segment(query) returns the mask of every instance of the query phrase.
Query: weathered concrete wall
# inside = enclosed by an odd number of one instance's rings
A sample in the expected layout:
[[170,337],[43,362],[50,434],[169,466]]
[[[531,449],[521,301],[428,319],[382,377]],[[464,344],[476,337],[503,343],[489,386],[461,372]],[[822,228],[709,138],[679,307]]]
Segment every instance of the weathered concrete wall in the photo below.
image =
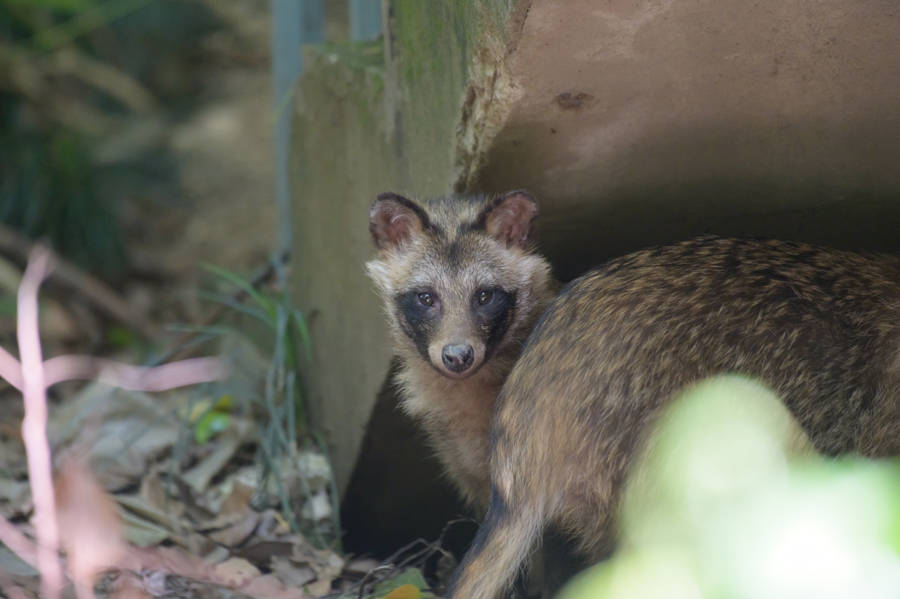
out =
[[346,487],[377,392],[385,378],[390,356],[380,305],[362,268],[372,249],[368,231],[368,209],[376,194],[389,189],[420,195],[447,193],[455,181],[456,133],[469,80],[469,67],[475,47],[505,48],[510,5],[506,0],[427,3],[416,0],[393,0],[384,4],[390,33],[383,45],[343,43],[308,49],[305,71],[297,91],[295,106],[292,189],[294,194],[293,294],[299,307],[309,316],[315,356],[308,372],[308,391],[316,420],[324,429],[331,448],[338,486]]
[[[775,236],[847,247],[900,250],[900,7],[890,0],[823,0],[814,3],[730,0],[499,0],[436,2],[385,0],[385,46],[336,46],[312,51],[296,102],[294,296],[310,317],[316,356],[308,378],[311,402],[331,444],[339,485],[346,488],[374,400],[388,370],[388,343],[378,301],[363,273],[363,264],[370,253],[366,213],[375,193],[389,189],[419,195],[528,188],[541,199],[540,242],[564,279],[608,257],[652,243],[703,233]],[[353,492],[365,501],[366,489]]]
[[370,248],[367,233],[367,209],[374,191],[391,187],[396,184],[397,168],[391,144],[378,109],[382,105],[384,88],[380,44],[314,50],[306,55],[307,70],[298,93],[292,180],[294,231],[292,280],[297,306],[307,314],[313,345],[313,360],[305,372],[313,420],[324,428],[341,488],[345,486],[376,392],[384,377],[389,360],[380,308],[364,276],[363,265]]
[[733,235],[762,235],[806,240],[840,246],[900,249],[900,109],[900,5],[886,0],[823,0],[815,3],[730,0],[557,1],[533,0],[507,67],[511,90],[499,130],[479,149],[477,162],[459,187],[501,189],[513,186],[527,187],[543,199],[542,237],[545,249],[566,276],[576,273],[603,258],[644,245],[705,232]]

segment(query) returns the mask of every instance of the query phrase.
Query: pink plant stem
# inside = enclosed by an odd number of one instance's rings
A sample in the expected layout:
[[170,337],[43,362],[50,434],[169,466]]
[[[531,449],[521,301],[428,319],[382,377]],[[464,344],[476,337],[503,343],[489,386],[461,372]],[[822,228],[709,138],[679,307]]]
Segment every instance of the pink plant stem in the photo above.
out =
[[63,574],[58,554],[59,540],[52,476],[50,451],[46,436],[47,414],[46,393],[39,336],[37,295],[39,287],[49,268],[49,255],[46,249],[36,249],[31,257],[18,292],[18,307],[17,332],[22,371],[22,390],[25,402],[25,412],[22,427],[22,434],[26,449],[35,516],[34,522],[37,541],[37,562],[41,577],[41,596],[50,599],[59,599],[63,583]]
[[[153,367],[139,367],[104,359],[81,355],[64,355],[47,359],[43,364],[45,388],[49,388],[58,383],[67,380],[94,380],[125,389],[149,392],[163,391],[180,387],[219,380],[226,374],[222,361],[216,358],[193,358]],[[0,346],[0,377],[19,391],[23,390],[21,366],[18,360]]]
[[215,358],[193,358],[154,367],[139,367],[89,356],[71,355],[53,357],[44,362],[45,374],[45,383],[48,387],[65,380],[94,380],[125,389],[149,392],[162,391],[217,380],[224,376],[224,369],[220,360]]

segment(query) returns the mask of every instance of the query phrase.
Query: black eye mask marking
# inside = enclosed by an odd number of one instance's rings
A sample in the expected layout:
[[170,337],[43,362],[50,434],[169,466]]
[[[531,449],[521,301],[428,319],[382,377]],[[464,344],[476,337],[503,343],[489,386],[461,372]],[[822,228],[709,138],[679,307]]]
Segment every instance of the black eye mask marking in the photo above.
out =
[[[507,292],[498,287],[492,287],[476,290],[471,299],[470,304],[474,322],[485,343],[485,358],[490,357],[503,338],[512,321],[516,303],[516,291]],[[481,291],[488,291],[489,301],[483,304],[479,303],[483,297]]]
[[[434,292],[426,290],[417,290],[396,294],[395,299],[398,320],[403,331],[414,343],[421,356],[426,360],[430,362],[428,351],[429,342],[436,329],[442,313],[440,301],[438,297]],[[424,293],[428,293],[432,301],[431,307],[424,305],[419,296]]]

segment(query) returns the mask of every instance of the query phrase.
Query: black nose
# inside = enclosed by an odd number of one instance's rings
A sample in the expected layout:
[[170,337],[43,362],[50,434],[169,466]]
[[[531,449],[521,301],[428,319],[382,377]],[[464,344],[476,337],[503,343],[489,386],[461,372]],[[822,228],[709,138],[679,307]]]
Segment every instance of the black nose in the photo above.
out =
[[471,345],[465,344],[447,344],[442,351],[442,359],[445,366],[453,372],[460,373],[466,370],[472,365],[474,357],[474,351]]

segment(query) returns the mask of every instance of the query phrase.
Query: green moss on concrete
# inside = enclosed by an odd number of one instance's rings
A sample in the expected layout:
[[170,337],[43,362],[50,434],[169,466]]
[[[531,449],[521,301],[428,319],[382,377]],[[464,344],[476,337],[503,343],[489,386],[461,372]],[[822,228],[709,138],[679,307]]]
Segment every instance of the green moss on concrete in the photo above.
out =
[[409,186],[417,193],[428,195],[447,193],[453,184],[457,132],[474,52],[488,41],[505,46],[509,28],[507,23],[513,1],[509,0],[422,2],[418,0],[392,0],[390,28],[393,41],[393,71],[398,89],[393,90],[395,107],[401,116],[399,133],[411,171]]
[[306,70],[298,91],[292,155],[292,174],[294,233],[292,285],[296,304],[308,315],[313,343],[313,360],[308,369],[308,392],[314,422],[323,428],[330,445],[339,487],[345,487],[375,395],[383,380],[390,358],[379,304],[364,273],[363,265],[370,251],[367,229],[368,208],[376,192],[394,187],[397,170],[389,138],[383,127],[384,82],[380,51],[374,52],[375,45],[349,43],[311,49],[305,56]]
[[[383,70],[384,64],[383,43],[379,40],[360,42],[327,42],[317,46],[310,46],[305,49],[307,56],[314,62],[324,60],[332,63],[338,61],[350,69],[358,70],[374,69],[380,75]],[[307,71],[313,66],[309,64]]]

